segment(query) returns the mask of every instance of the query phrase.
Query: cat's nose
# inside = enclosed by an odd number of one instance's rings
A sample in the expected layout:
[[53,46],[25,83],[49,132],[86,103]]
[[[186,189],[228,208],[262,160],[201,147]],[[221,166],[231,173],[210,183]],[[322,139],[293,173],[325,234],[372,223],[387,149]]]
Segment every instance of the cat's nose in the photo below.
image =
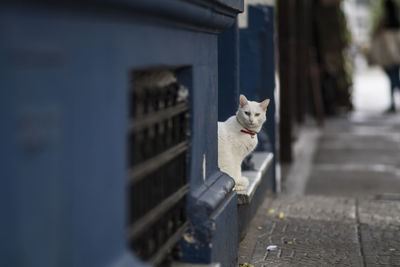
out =
[[253,121],[252,118],[251,120],[250,118],[249,121],[252,125]]

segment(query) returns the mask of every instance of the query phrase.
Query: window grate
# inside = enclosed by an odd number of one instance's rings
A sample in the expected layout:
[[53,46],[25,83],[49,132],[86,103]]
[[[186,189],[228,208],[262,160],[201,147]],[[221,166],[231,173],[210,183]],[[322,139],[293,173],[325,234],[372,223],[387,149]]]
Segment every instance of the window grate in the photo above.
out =
[[141,259],[157,265],[164,261],[172,252],[187,226],[186,199],[189,188],[187,176],[188,172],[189,130],[189,101],[180,95],[187,95],[187,89],[177,81],[173,72],[166,70],[149,70],[147,71],[136,71],[132,73],[133,78],[129,98],[130,102],[129,117],[130,117],[128,139],[129,166],[128,181],[129,204],[128,237],[129,245]]

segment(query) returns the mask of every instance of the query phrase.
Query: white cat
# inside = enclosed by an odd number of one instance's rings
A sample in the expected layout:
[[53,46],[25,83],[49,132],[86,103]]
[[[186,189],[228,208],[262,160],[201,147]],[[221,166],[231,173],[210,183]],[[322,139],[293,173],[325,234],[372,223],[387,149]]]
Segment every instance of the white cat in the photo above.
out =
[[263,124],[266,120],[266,111],[270,100],[268,99],[261,102],[249,101],[247,99],[244,95],[240,95],[240,104],[236,116],[232,116],[224,122],[218,122],[218,165],[220,170],[231,176],[235,181],[235,191],[245,191],[248,185],[248,178],[241,176],[241,166],[243,159],[253,151],[257,145],[258,142],[256,134],[261,130]]

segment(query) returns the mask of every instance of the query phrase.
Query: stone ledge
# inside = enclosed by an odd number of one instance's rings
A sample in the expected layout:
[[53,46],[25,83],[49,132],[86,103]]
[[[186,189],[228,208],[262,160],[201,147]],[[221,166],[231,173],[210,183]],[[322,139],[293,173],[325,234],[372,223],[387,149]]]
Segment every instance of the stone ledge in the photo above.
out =
[[246,191],[237,191],[238,197],[238,205],[243,205],[248,204],[251,202],[254,195],[266,171],[273,161],[273,154],[269,152],[254,152],[251,160],[254,164],[254,170],[250,171],[245,171],[241,174],[249,179],[249,184]]

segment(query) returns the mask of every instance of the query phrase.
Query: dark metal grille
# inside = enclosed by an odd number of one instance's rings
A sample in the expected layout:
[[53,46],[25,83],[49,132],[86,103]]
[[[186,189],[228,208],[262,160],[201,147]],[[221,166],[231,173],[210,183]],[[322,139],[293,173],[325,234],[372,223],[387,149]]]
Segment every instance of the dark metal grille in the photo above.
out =
[[179,99],[179,92],[185,88],[177,82],[173,82],[165,86],[147,86],[140,82],[140,86],[134,86],[138,83],[135,77],[152,77],[151,72],[133,72],[132,87],[130,91],[130,120],[128,140],[129,162],[129,224],[128,237],[130,246],[141,259],[159,265],[169,255],[187,227],[186,202],[186,196],[189,188],[187,176],[188,172],[189,128],[189,104],[187,100]]

